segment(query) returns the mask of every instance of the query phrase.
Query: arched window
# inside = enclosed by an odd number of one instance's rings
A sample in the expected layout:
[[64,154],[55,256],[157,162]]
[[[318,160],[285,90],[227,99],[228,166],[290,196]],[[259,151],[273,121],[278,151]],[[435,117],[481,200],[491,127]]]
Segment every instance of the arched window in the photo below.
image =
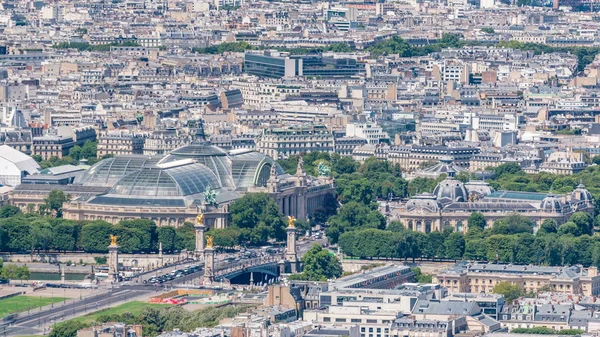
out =
[[425,231],[426,233],[430,233],[431,231],[431,226],[432,224],[430,220],[427,220],[425,223]]
[[414,230],[413,226],[413,222],[414,221],[410,220],[408,222],[408,229],[410,230]]
[[452,227],[449,220],[444,220],[443,223],[443,230],[446,230],[448,228],[452,228]]
[[416,224],[416,231],[417,231],[421,232],[423,228],[422,223],[421,221],[417,221]]
[[462,232],[464,231],[464,227],[463,222],[459,220],[456,224],[456,231],[458,232]]

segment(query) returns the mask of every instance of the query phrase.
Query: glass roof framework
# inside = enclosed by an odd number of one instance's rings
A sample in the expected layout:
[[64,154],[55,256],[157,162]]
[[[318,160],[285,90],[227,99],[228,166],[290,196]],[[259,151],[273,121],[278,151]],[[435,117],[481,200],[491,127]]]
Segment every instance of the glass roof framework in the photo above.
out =
[[209,188],[219,190],[218,200],[230,201],[240,197],[242,192],[253,186],[266,186],[272,165],[276,165],[278,175],[285,176],[283,169],[269,157],[255,151],[236,150],[229,153],[207,142],[197,142],[172,151],[169,155],[162,157],[155,157],[136,155],[119,156],[101,161],[88,170],[76,183],[85,186],[97,186],[107,188],[107,193],[91,198],[88,202],[92,204],[111,205],[130,207],[187,207],[200,202],[204,199],[203,195]]
[[122,178],[132,173],[139,171],[142,167],[155,165],[161,158],[153,158],[149,156],[118,156],[100,161],[76,179],[74,183],[90,186],[97,186],[112,187]]
[[212,171],[203,165],[198,163],[179,166],[170,168],[148,167],[142,169],[123,178],[110,190],[108,194],[126,196],[151,197],[178,197],[204,193],[209,187],[214,188],[219,188],[219,181]]
[[[248,152],[238,155],[232,156],[232,176],[236,186],[239,189],[246,189],[252,186],[261,186],[265,183],[260,179],[261,173],[265,171],[269,172],[271,167],[274,163],[274,161],[260,153],[256,152]],[[280,175],[285,173],[281,167],[277,164],[276,168],[277,174]]]

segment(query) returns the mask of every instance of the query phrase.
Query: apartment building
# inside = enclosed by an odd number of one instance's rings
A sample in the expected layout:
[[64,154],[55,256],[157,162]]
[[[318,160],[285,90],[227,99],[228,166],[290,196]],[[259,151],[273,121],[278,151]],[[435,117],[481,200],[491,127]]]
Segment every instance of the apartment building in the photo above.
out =
[[258,152],[265,154],[275,159],[284,158],[293,155],[315,151],[326,152],[334,152],[334,138],[332,133],[323,125],[303,125],[301,126],[289,126],[285,127],[279,126],[271,126],[265,129],[258,138],[256,144],[256,148]]
[[[114,155],[122,155],[143,154],[145,141],[147,135],[143,134],[130,132],[126,130],[117,130],[115,131],[109,131],[102,134],[98,137],[97,152],[99,157],[109,154]],[[149,143],[149,152],[151,147]]]
[[594,296],[600,294],[600,278],[597,267],[584,268],[579,266],[561,267],[554,267],[523,265],[479,264],[468,264],[460,263],[450,268],[442,271],[435,275],[433,281],[439,283],[447,288],[450,293],[491,293],[495,285],[501,282],[509,282],[519,286],[527,293],[531,292],[536,293],[543,287],[549,287],[555,292],[573,295],[581,295]]

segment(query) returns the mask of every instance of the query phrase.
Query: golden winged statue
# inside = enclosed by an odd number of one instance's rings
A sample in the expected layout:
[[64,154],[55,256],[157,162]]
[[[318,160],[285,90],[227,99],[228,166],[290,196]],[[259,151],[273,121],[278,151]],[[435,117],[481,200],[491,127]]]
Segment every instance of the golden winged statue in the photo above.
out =
[[206,248],[212,248],[213,246],[213,241],[214,237],[212,236],[208,236],[206,237],[207,245],[206,243]]
[[109,235],[110,239],[110,245],[113,246],[117,246],[117,242],[118,236],[111,234]]
[[291,228],[295,228],[295,224],[296,218],[293,216],[288,216],[288,227]]
[[204,214],[201,213],[197,215],[196,220],[196,225],[203,225],[204,223]]

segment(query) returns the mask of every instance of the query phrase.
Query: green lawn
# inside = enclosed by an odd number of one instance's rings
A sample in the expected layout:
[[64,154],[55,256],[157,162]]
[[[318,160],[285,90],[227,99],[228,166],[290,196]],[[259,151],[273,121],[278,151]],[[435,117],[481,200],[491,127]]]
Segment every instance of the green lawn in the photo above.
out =
[[29,309],[34,309],[55,303],[62,302],[66,298],[52,297],[47,297],[25,296],[22,295],[0,300],[0,318],[12,313],[19,312],[27,311]]
[[138,315],[147,307],[154,307],[167,306],[170,304],[151,304],[146,302],[136,301],[132,301],[119,305],[115,307],[101,310],[82,316],[71,319],[70,321],[87,323],[96,321],[97,318],[102,315],[113,314],[117,314],[130,313],[134,315]]

